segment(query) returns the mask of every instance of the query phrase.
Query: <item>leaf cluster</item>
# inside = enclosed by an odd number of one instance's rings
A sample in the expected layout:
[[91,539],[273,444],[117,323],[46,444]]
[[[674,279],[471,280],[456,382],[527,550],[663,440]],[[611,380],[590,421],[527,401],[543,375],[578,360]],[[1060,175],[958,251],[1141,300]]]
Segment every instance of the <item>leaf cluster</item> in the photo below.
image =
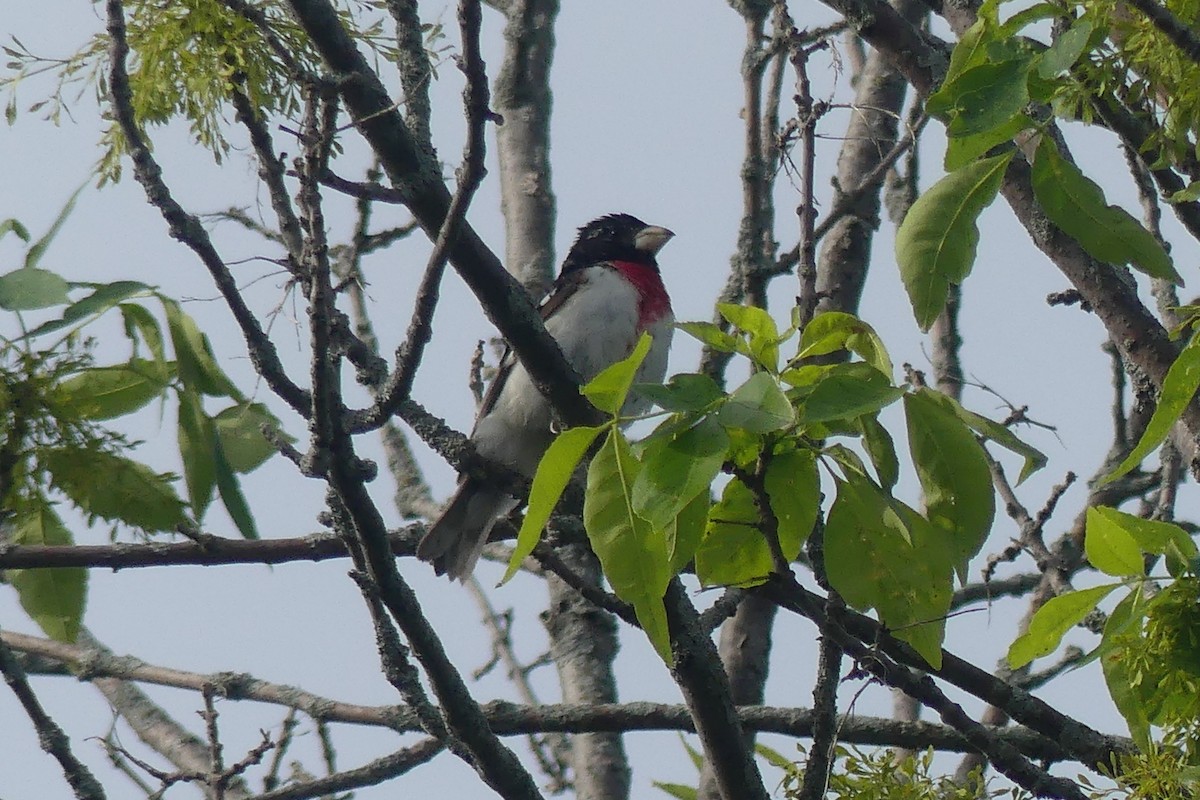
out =
[[[1126,210],[1108,203],[1102,189],[1059,152],[1051,123],[1057,117],[1074,118],[1083,114],[1100,88],[1080,75],[1077,67],[1105,48],[1106,23],[1090,12],[1076,16],[1073,8],[1042,2],[1001,20],[1001,0],[989,0],[980,7],[977,20],[955,46],[943,85],[927,99],[926,110],[946,123],[948,141],[944,165],[948,173],[915,201],[896,234],[896,259],[919,326],[927,330],[943,309],[950,286],[963,283],[974,265],[979,242],[978,217],[993,202],[1018,151],[1013,140],[1037,144],[1026,148],[1035,196],[1048,218],[1096,259],[1119,267],[1128,265],[1150,276],[1183,283],[1163,245]],[[1025,35],[1029,26],[1050,20],[1061,30],[1049,46]]]
[[[931,749],[901,758],[891,749],[864,750],[850,746],[837,745],[834,754],[834,764],[823,796],[839,797],[843,800],[1002,800],[1027,800],[1031,796],[1019,789],[989,789],[980,768],[973,770],[964,781],[933,774],[934,751]],[[790,800],[800,797],[805,773],[805,748],[798,744],[800,759],[792,759],[759,742],[754,749],[760,757],[783,773],[779,786],[783,797]],[[699,790],[687,785],[655,781],[654,786],[677,800],[696,800]],[[684,741],[684,746],[697,769],[703,765],[703,756]]]
[[[295,117],[301,109],[303,88],[320,69],[321,60],[307,35],[278,2],[251,0],[246,4],[261,21],[261,25],[217,0],[182,0],[165,4],[148,0],[130,0],[125,5],[130,50],[129,77],[134,114],[139,126],[164,124],[178,118],[186,120],[194,139],[220,162],[232,146],[226,133],[235,90],[245,96],[258,115]],[[19,113],[17,91],[22,81],[47,72],[58,82],[50,95],[33,103],[27,110],[56,122],[92,86],[99,105],[106,103],[108,90],[106,75],[109,42],[106,34],[97,34],[67,59],[37,55],[16,38],[5,50],[9,75],[0,79],[0,87],[7,88],[6,119],[13,125]],[[337,4],[340,21],[378,58],[395,61],[395,39],[385,35],[380,12],[384,4],[375,0],[351,0]],[[102,134],[103,154],[97,168],[102,181],[119,180],[126,143],[115,123]],[[73,97],[63,96],[70,86],[79,89]]]
[[[822,516],[822,468],[837,492],[823,520],[825,573],[831,585],[855,608],[876,610],[883,622],[937,666],[955,574],[962,575],[990,532],[996,504],[981,436],[1024,457],[1023,477],[1045,463],[1045,458],[1002,426],[970,412],[950,398],[925,388],[894,385],[890,358],[875,330],[854,315],[832,312],[819,315],[801,330],[796,320],[783,331],[762,308],[721,305],[729,330],[710,323],[682,323],[679,327],[711,347],[746,357],[753,371],[743,383],[728,392],[705,374],[679,374],[664,385],[635,384],[636,373],[650,343],[644,338],[628,359],[611,367],[582,389],[586,397],[611,418],[606,425],[567,430],[551,445],[535,476],[527,513],[509,569],[510,577],[533,549],[576,465],[591,451],[584,505],[584,525],[615,594],[633,605],[642,626],[664,661],[673,658],[662,597],[671,578],[690,566],[704,586],[753,586],[789,569]],[[909,455],[928,501],[923,514],[892,495],[900,474],[900,463],[892,436],[878,419],[881,410],[900,403],[908,425]],[[631,390],[654,400],[663,410],[658,426],[641,441],[631,442],[623,431],[622,411]]]
[[1200,730],[1195,719],[1188,722],[1170,726],[1165,731],[1161,742],[1152,743],[1143,751],[1115,758],[1108,773],[1116,785],[1110,788],[1096,788],[1084,774],[1078,777],[1079,782],[1089,789],[1088,796],[1100,800],[1119,798],[1133,800],[1188,800],[1195,797],[1200,784],[1200,769],[1197,765],[1197,746],[1200,742]]
[[[39,263],[73,206],[73,197],[48,233],[28,247],[23,266],[0,276],[0,308],[14,315],[24,333],[15,339],[0,338],[0,506],[8,542],[26,545],[68,545],[73,538],[54,510],[60,496],[93,521],[129,527],[143,534],[188,530],[199,524],[216,493],[243,535],[252,538],[258,533],[236,476],[256,468],[276,451],[264,432],[278,423],[264,407],[243,397],[217,364],[207,338],[177,302],[138,282],[72,283]],[[86,570],[60,569],[11,571],[6,577],[17,588],[22,604],[52,637],[69,640],[75,637],[83,610]],[[106,423],[172,397],[177,402],[178,439],[189,503],[176,493],[177,475],[157,472],[126,455],[136,446],[106,427]],[[97,366],[84,328],[114,308],[120,315],[132,354],[123,362]],[[58,315],[30,329],[25,323],[26,313],[61,307]],[[205,409],[205,396],[229,398],[233,403],[214,414]],[[27,242],[32,238],[21,224],[11,220],[3,227]],[[158,300],[165,318],[167,331],[145,304],[144,300]]]
[[[1139,745],[1149,753],[1151,726],[1170,727],[1191,726],[1200,716],[1200,580],[1197,576],[1200,552],[1187,531],[1174,524],[1145,519],[1107,507],[1088,508],[1085,535],[1085,552],[1092,567],[1121,580],[1051,598],[1034,616],[1027,632],[1015,641],[1007,654],[1011,666],[1018,667],[1054,651],[1067,631],[1093,614],[1101,602],[1118,589],[1127,589],[1105,622],[1101,644],[1087,660],[1100,659],[1109,691]],[[1168,585],[1160,589],[1161,580],[1147,577],[1148,567],[1159,558],[1167,565]]]
[[[931,749],[900,759],[890,750],[865,751],[840,745],[835,748],[835,766],[829,777],[826,795],[851,800],[976,800],[980,798],[1018,800],[1026,800],[1031,796],[1019,789],[986,789],[981,768],[977,768],[964,780],[934,774],[933,763],[934,753]],[[799,798],[804,772],[798,763],[785,774],[782,786],[785,798],[792,800]]]
[[[1081,15],[1094,22],[1098,30],[1106,31],[1112,45],[1094,48],[1075,70],[1078,89],[1078,108],[1082,117],[1095,97],[1115,97],[1149,123],[1150,135],[1143,151],[1160,153],[1155,167],[1180,165],[1199,156],[1197,135],[1200,131],[1200,65],[1173,43],[1145,15],[1131,10],[1119,0],[1087,0],[1079,5]],[[1200,3],[1195,0],[1165,0],[1163,6],[1185,25],[1195,27],[1200,20]]]

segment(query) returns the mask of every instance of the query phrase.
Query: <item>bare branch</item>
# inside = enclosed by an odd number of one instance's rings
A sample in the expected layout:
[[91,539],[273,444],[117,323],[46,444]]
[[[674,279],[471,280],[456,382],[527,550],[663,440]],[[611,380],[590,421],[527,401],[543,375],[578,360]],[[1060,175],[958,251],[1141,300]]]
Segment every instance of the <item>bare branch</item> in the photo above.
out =
[[397,46],[397,66],[405,96],[404,105],[406,110],[405,121],[412,133],[417,146],[428,150],[432,156],[433,147],[430,129],[431,107],[429,91],[433,73],[422,35],[423,30],[417,0],[387,0],[386,6],[395,21]]
[[[414,710],[403,706],[362,706],[318,696],[298,688],[268,682],[244,673],[194,673],[148,664],[132,656],[117,656],[91,645],[73,645],[4,630],[0,637],[15,652],[36,654],[72,666],[82,680],[139,682],[199,692],[206,683],[214,686],[221,697],[231,701],[252,701],[299,709],[320,723],[340,723],[387,728],[401,733],[422,729]],[[695,731],[686,706],[639,702],[632,703],[524,706],[495,700],[482,706],[490,727],[502,736],[557,732],[565,733],[670,730]],[[905,723],[860,716],[838,718],[838,737],[845,742],[884,746],[932,746],[940,750],[961,752],[970,745],[950,728],[930,723]],[[806,709],[754,705],[737,709],[745,730],[808,737],[812,735],[813,712]],[[1031,757],[1052,762],[1073,757],[1053,742],[1027,729],[996,730],[997,734]],[[1116,743],[1130,746],[1128,740],[1113,738]]]
[[669,585],[664,599],[674,658],[672,674],[681,689],[703,745],[706,758],[711,765],[722,797],[726,800],[746,798],[764,800],[768,797],[752,750],[745,747],[744,733],[733,705],[728,680],[715,648],[707,633],[700,628],[698,616],[677,577]]
[[[339,91],[360,132],[367,139],[395,187],[405,194],[406,203],[427,233],[440,230],[449,212],[451,198],[435,161],[419,149],[384,88],[340,22],[329,0],[289,0],[289,7],[339,81]],[[480,301],[489,319],[498,327],[549,401],[567,424],[592,424],[598,414],[578,392],[579,378],[545,328],[532,301],[465,221],[450,248],[449,259]]]
[[[104,800],[105,794],[102,787],[85,765],[76,758],[70,748],[69,739],[63,731],[45,711],[29,684],[23,670],[5,641],[0,638],[0,672],[16,697],[33,725],[42,749],[58,761],[64,776],[78,800]],[[8,633],[0,632],[5,638]]]
[[943,649],[941,668],[934,670],[908,645],[890,634],[876,621],[845,609],[827,608],[818,596],[794,583],[786,584],[774,579],[765,586],[766,593],[783,607],[823,625],[831,621],[837,624],[830,629],[847,653],[862,663],[865,657],[862,650],[866,642],[897,664],[918,670],[924,670],[993,705],[1003,708],[1012,718],[1060,744],[1076,758],[1094,769],[1104,769],[1114,754],[1124,752],[1126,746],[1121,741],[1102,734],[1060,712],[1024,691],[1006,683]]
[[236,82],[233,87],[232,96],[238,119],[248,131],[259,163],[259,175],[266,186],[278,221],[279,229],[278,234],[288,253],[288,267],[293,274],[297,274],[302,257],[303,239],[299,221],[293,208],[284,180],[286,168],[276,152],[272,139],[265,123],[259,116],[241,87]]
[[814,706],[813,738],[798,797],[802,800],[820,800],[825,797],[830,773],[835,761],[834,749],[838,741],[837,716],[837,693],[841,680],[842,648],[830,637],[823,634],[819,638],[819,654],[817,680],[813,690]]
[[112,110],[134,164],[135,177],[145,190],[148,201],[160,211],[173,237],[183,242],[201,259],[241,329],[255,368],[276,394],[301,415],[307,415],[309,403],[307,393],[293,383],[284,370],[274,346],[243,299],[232,275],[216,250],[199,220],[185,211],[173,198],[162,178],[162,171],[150,151],[136,120],[125,62],[128,52],[122,3],[117,0],[107,0],[107,31],[111,40],[109,81]]
[[[482,612],[484,625],[491,634],[493,654],[491,661],[487,668],[476,671],[474,678],[478,679],[496,663],[503,663],[506,676],[513,686],[522,702],[532,707],[541,705],[533,689],[529,676],[531,665],[522,664],[517,657],[511,635],[512,608],[502,614],[494,609],[488,596],[478,579],[472,576],[464,583]],[[549,790],[556,794],[570,786],[566,770],[566,757],[570,754],[571,746],[567,739],[560,735],[549,736],[544,739],[531,735],[528,739],[530,747],[541,769],[551,781]]]
[[402,749],[394,753],[375,760],[361,767],[320,778],[290,784],[255,796],[255,800],[306,800],[310,798],[331,796],[335,793],[361,787],[377,785],[387,780],[404,774],[416,767],[427,762],[444,749],[444,745],[435,738],[427,738],[416,745]]

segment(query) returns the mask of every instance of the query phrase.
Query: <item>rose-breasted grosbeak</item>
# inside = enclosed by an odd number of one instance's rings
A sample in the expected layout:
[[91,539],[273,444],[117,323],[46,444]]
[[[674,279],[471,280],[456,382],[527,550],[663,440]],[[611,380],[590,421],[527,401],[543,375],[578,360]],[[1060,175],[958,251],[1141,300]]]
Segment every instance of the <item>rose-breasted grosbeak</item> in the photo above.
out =
[[[580,376],[588,382],[606,367],[630,355],[642,332],[651,333],[653,344],[638,373],[637,381],[658,382],[664,377],[674,317],[655,257],[674,233],[664,228],[647,224],[627,214],[611,214],[582,226],[552,289],[539,308],[546,327]],[[485,396],[471,438],[479,453],[531,477],[553,437],[551,408],[513,353],[506,354]],[[518,506],[521,500],[479,478],[464,477],[441,516],[435,521],[418,546],[417,556],[433,563],[436,572],[460,580],[471,574],[494,524]],[[632,396],[623,410],[627,415],[643,412],[650,403]]]

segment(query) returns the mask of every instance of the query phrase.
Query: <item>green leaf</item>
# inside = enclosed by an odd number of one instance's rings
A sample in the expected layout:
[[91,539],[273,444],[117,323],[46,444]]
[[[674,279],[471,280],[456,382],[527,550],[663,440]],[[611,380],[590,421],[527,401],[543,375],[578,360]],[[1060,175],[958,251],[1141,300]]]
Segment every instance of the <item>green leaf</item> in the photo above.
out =
[[[31,338],[66,328],[90,317],[98,316],[131,296],[152,291],[152,287],[135,281],[119,281],[106,284],[85,284],[95,287],[92,293],[67,306],[60,317],[46,322],[30,331],[25,338]],[[162,356],[156,353],[161,360]]]
[[698,771],[702,769],[704,764],[704,756],[702,752],[689,744],[687,740],[682,733],[678,734],[681,743],[686,753],[694,768]]
[[28,229],[18,220],[14,218],[8,218],[0,221],[0,239],[11,232],[14,234],[27,243],[30,239],[30,235]]
[[790,403],[773,376],[765,371],[753,375],[743,384],[733,392],[718,413],[718,420],[723,426],[740,428],[755,433],[764,433],[782,429],[792,424],[794,420],[794,413]]
[[854,607],[865,610],[875,607],[882,622],[899,638],[909,642],[933,668],[941,666],[941,644],[952,595],[951,554],[945,535],[914,511],[891,499],[866,479],[851,473],[846,481],[837,481],[837,496],[827,516],[824,537],[825,568],[831,585]]
[[[1097,506],[1088,509],[1085,545],[1089,559],[1095,567],[1115,576],[1139,576],[1143,574],[1144,562],[1141,557],[1141,552],[1151,553],[1166,556],[1172,575],[1177,577],[1200,553],[1196,544],[1187,531],[1177,525],[1160,521],[1144,519],[1109,507]],[[1095,545],[1104,549],[1118,548],[1111,566],[1118,568],[1118,562],[1134,567],[1128,548],[1131,543],[1138,551],[1135,571],[1120,573],[1111,571],[1096,561],[1092,554],[1093,534],[1097,540]],[[1100,555],[1101,562],[1106,563],[1104,555]]]
[[1049,600],[1037,611],[1031,620],[1027,632],[1018,637],[1009,648],[1007,659],[1011,668],[1017,669],[1056,650],[1066,632],[1079,623],[1109,594],[1122,584],[1113,583],[1060,595]]
[[1200,181],[1192,181],[1186,187],[1171,194],[1168,199],[1169,203],[1176,204],[1200,200]]
[[952,51],[944,82],[952,81],[969,69],[987,62],[987,49],[997,36],[998,19],[997,4],[994,0],[990,0],[981,5],[977,13],[976,21],[965,31]]
[[795,765],[793,759],[787,757],[775,750],[762,743],[755,743],[754,749],[756,754],[764,758],[768,763],[777,768],[785,771],[790,771]]
[[1117,577],[1139,577],[1145,575],[1145,563],[1142,549],[1122,524],[1124,515],[1118,516],[1114,509],[1104,509],[1112,514],[1101,513],[1101,508],[1088,507],[1086,514],[1085,552],[1091,565],[1102,572]]
[[216,439],[214,450],[214,461],[216,485],[224,507],[240,533],[246,540],[256,540],[260,538],[249,506],[241,490],[238,478],[225,456],[219,439]]
[[977,134],[948,138],[943,164],[944,169],[948,172],[952,172],[965,166],[983,156],[996,147],[1011,141],[1020,133],[1036,125],[1035,121],[1024,113],[1018,113],[1006,122],[991,129]]
[[167,298],[160,298],[167,318],[168,329],[176,355],[179,375],[186,388],[212,396],[227,396],[241,400],[240,393],[218,365],[207,336],[199,328],[191,317],[182,311],[178,303]]
[[764,477],[764,485],[772,510],[777,522],[781,549],[786,560],[793,561],[799,554],[804,542],[811,532],[819,514],[821,497],[819,476],[814,455],[810,450],[788,450],[771,455]]
[[1022,9],[1009,18],[997,29],[997,33],[1002,36],[1011,36],[1018,33],[1024,28],[1034,23],[1048,19],[1056,19],[1062,17],[1062,11],[1061,7],[1048,2],[1044,2]]
[[31,268],[22,268],[0,276],[0,308],[15,311],[40,309],[69,302],[67,281],[57,274],[46,270]]
[[969,560],[980,550],[990,531],[995,511],[995,499],[988,462],[981,446],[966,425],[933,396],[937,393],[924,388],[904,397],[910,450],[925,497],[926,515],[930,522],[950,535],[956,570],[964,584]]
[[135,358],[127,365],[93,368],[82,370],[60,384],[56,389],[63,402],[69,405],[80,417],[101,420],[111,419],[131,413],[143,407],[157,397],[161,396],[167,385],[158,372],[156,364]]
[[211,502],[217,478],[216,432],[214,424],[204,410],[200,395],[191,391],[180,391],[179,396],[177,436],[188,494],[193,514],[197,522],[202,521]]
[[649,351],[652,339],[648,333],[643,333],[630,355],[626,358],[607,367],[580,390],[596,408],[614,416],[618,415],[623,406],[637,372]]
[[865,479],[869,474],[864,463],[858,453],[842,444],[834,442],[826,445],[822,453],[831,458],[846,472],[853,473]]
[[1196,333],[1177,357],[1165,376],[1158,402],[1141,438],[1124,460],[1111,472],[1100,480],[1097,485],[1102,486],[1122,476],[1139,464],[1164,441],[1200,386],[1200,333]]
[[666,539],[671,575],[677,575],[691,562],[703,539],[712,503],[711,496],[707,490],[694,497],[678,514],[671,525],[666,528]]
[[882,340],[870,325],[851,314],[830,311],[819,314],[812,319],[802,332],[797,360],[802,360],[843,350],[848,350],[859,355],[862,359],[890,379],[893,369],[889,356]]
[[42,465],[50,472],[52,484],[66,495],[86,513],[111,521],[118,521],[148,531],[171,531],[187,521],[183,504],[172,487],[169,475],[156,474],[143,464],[122,457],[91,449],[71,447],[39,449],[38,457]]
[[[753,493],[742,481],[735,479],[726,485],[720,501],[710,511],[703,542],[695,555],[696,573],[703,585],[753,586],[762,583],[775,569],[774,559],[762,529],[762,517]],[[794,561],[812,528],[819,510],[820,496],[819,479],[813,454],[806,450],[790,450],[770,456],[764,479],[764,489],[776,522],[781,549],[786,560]]]
[[749,335],[749,352],[752,359],[764,369],[770,372],[778,372],[778,355],[779,333],[775,321],[765,309],[758,307],[724,303],[718,303],[717,308],[718,312],[737,329]]
[[244,474],[252,471],[277,453],[276,448],[263,433],[264,427],[275,430],[277,434],[289,441],[294,441],[294,437],[289,436],[280,429],[278,420],[262,403],[237,403],[221,411],[213,419],[217,436],[222,452],[230,467],[235,473]]
[[1075,22],[1070,29],[1061,34],[1049,48],[1042,53],[1038,61],[1038,75],[1047,79],[1055,78],[1067,71],[1076,63],[1087,47],[1089,38],[1094,28],[1093,23],[1087,19],[1080,19]]
[[1141,635],[1130,634],[1130,630],[1142,618],[1136,607],[1139,592],[1133,591],[1120,601],[1110,614],[1103,633],[1101,663],[1107,686],[1114,703],[1126,721],[1135,744],[1144,751],[1150,749],[1150,724],[1144,692],[1140,691],[1141,684],[1140,675],[1135,676],[1126,644],[1140,645]]
[[880,485],[889,492],[899,480],[899,464],[894,443],[890,434],[879,422],[877,416],[864,414],[856,420],[863,437],[863,444],[874,466]]
[[1045,466],[1047,459],[1043,453],[1022,441],[1006,427],[989,419],[968,410],[952,398],[936,392],[929,395],[931,400],[949,410],[979,435],[1025,458],[1017,483],[1019,485],[1034,472]]
[[509,565],[500,583],[506,583],[518,572],[521,564],[537,545],[543,530],[577,466],[603,428],[582,426],[563,431],[550,445],[539,463],[533,479],[526,512]]
[[632,388],[634,392],[651,400],[664,410],[672,412],[700,411],[706,409],[724,397],[724,393],[712,378],[703,374],[682,373],[672,376],[666,385],[652,384],[634,384]]
[[661,528],[669,524],[692,499],[702,492],[707,492],[725,460],[730,441],[728,435],[716,420],[709,416],[703,418],[695,425],[670,438],[655,439],[642,453],[642,467],[632,488],[632,500],[634,511],[653,526]]
[[682,784],[657,781],[651,783],[654,787],[679,800],[696,800],[698,796],[698,788]]
[[161,329],[158,322],[148,310],[139,304],[123,303],[119,307],[122,315],[126,336],[136,345],[139,340],[144,341],[154,358],[160,362],[165,362],[166,358]]
[[1029,58],[1015,58],[997,63],[980,64],[945,82],[927,101],[927,111],[937,116],[950,119],[947,129],[948,137],[969,136],[989,131],[1003,125],[1024,108],[1029,102],[1027,78],[1031,63]]
[[949,285],[961,283],[969,273],[975,259],[979,236],[976,222],[980,214],[996,197],[1008,165],[1015,154],[1011,152],[975,162],[945,176],[915,201],[896,234],[895,251],[901,275],[921,330],[928,330],[945,305]]
[[681,322],[676,324],[676,328],[682,330],[698,340],[703,344],[719,352],[740,353],[749,356],[748,344],[739,337],[723,330],[717,325],[707,322]]
[[608,435],[589,466],[584,506],[584,523],[592,546],[614,591],[620,598],[633,605],[638,620],[656,651],[668,665],[674,662],[663,598],[671,577],[665,537],[662,532],[656,531],[632,509],[632,489],[640,467],[620,429],[609,428]]
[[804,401],[799,411],[800,421],[805,424],[845,419],[852,420],[865,414],[875,414],[904,395],[905,389],[892,386],[888,376],[866,363],[836,364],[827,370]]
[[[49,637],[57,641],[74,642],[79,631],[86,601],[87,569],[74,567],[7,570],[4,577],[16,589],[21,605]],[[39,504],[35,509],[15,516],[9,524],[10,542],[15,545],[73,545],[71,534],[48,504]]]
[[751,586],[763,583],[774,570],[773,560],[761,530],[760,514],[751,490],[739,480],[733,479],[725,486],[720,501],[711,507],[703,541],[695,554],[696,575],[703,586]]
[[87,185],[87,181],[74,191],[52,224],[50,230],[27,250],[24,267],[31,270],[39,263],[45,252],[57,235],[73,210],[80,194]]
[[1117,206],[1108,204],[1101,188],[1060,155],[1054,141],[1048,136],[1042,136],[1032,170],[1032,183],[1036,198],[1051,221],[1074,239],[1094,258],[1120,266],[1128,264],[1151,276],[1183,284],[1162,244],[1128,212]]

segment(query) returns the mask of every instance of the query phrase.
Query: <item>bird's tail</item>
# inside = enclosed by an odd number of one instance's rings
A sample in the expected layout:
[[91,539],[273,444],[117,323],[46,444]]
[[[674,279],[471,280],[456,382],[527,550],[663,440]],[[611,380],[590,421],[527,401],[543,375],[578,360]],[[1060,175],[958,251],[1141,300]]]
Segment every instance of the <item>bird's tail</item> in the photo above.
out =
[[438,575],[446,574],[453,580],[463,580],[472,573],[495,523],[513,510],[519,501],[499,489],[487,486],[478,481],[468,478],[459,487],[440,516],[431,526],[416,548],[418,557],[432,563]]

